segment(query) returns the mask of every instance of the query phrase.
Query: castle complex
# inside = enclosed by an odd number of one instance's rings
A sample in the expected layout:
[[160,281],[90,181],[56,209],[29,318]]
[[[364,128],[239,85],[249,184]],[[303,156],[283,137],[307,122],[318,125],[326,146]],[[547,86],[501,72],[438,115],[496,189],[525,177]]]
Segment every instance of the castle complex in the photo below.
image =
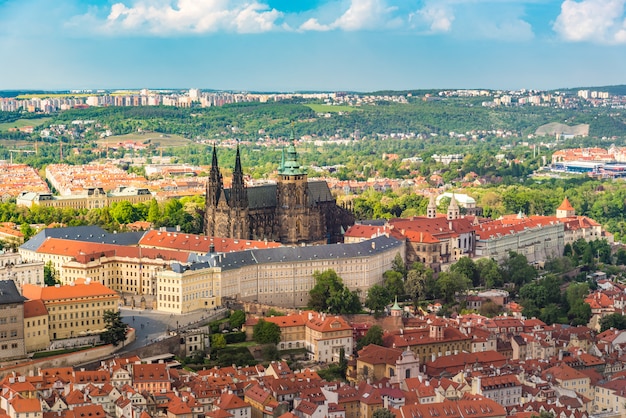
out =
[[325,181],[308,181],[306,170],[299,166],[295,146],[292,142],[283,154],[278,173],[278,183],[247,188],[245,184],[238,147],[233,174],[231,189],[224,188],[218,164],[216,148],[213,149],[212,164],[207,185],[206,198],[205,235],[229,238],[277,241],[286,244],[313,243],[333,243],[341,240],[342,232],[354,223],[354,218],[350,212],[338,206]]

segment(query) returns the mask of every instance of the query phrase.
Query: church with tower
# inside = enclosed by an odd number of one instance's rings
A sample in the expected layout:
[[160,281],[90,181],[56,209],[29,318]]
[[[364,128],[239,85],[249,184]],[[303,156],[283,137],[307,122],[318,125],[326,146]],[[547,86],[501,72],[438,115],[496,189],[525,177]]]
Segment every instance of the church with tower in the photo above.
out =
[[206,190],[206,205],[204,221],[204,233],[209,236],[240,239],[269,240],[291,245],[306,243],[329,243],[340,242],[344,231],[354,223],[354,218],[350,211],[338,206],[325,181],[309,181],[306,170],[299,165],[296,149],[292,141],[283,153],[276,183],[247,188],[244,180],[239,147],[237,147],[235,166],[233,170],[232,185],[230,189],[224,188],[222,176],[218,166],[217,149],[213,147],[212,163]]

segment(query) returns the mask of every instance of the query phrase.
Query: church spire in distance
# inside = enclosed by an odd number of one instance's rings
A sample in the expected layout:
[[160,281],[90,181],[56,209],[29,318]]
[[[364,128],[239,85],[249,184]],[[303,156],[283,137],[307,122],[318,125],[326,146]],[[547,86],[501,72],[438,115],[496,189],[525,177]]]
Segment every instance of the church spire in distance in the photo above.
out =
[[230,199],[231,207],[236,207],[245,208],[248,206],[248,202],[247,191],[245,185],[242,167],[241,164],[239,143],[236,150],[236,155],[235,166],[233,172],[233,178],[231,190],[231,194]]
[[220,198],[221,193],[223,189],[222,177],[219,170],[216,147],[214,143],[213,146],[212,163],[207,184],[206,200],[207,206],[212,205],[217,205]]

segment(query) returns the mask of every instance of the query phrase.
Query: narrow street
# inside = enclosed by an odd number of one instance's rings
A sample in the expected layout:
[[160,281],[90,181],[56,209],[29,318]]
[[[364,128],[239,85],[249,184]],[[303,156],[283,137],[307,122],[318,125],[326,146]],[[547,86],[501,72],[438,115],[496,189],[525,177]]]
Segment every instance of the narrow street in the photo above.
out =
[[122,307],[120,309],[122,320],[136,330],[136,340],[132,343],[124,347],[121,351],[129,351],[141,347],[168,337],[170,331],[182,330],[190,325],[199,325],[214,319],[221,317],[226,308],[214,310],[198,311],[182,315],[178,315],[160,312],[148,309],[142,309]]

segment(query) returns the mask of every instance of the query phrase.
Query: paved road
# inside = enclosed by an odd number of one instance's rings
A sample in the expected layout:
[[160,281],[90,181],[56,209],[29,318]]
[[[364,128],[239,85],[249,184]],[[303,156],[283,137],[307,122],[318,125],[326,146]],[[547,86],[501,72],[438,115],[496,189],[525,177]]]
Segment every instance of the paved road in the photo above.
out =
[[136,330],[136,340],[132,343],[124,347],[122,351],[132,350],[146,345],[169,336],[169,331],[174,331],[177,329],[181,329],[191,324],[200,324],[207,320],[211,320],[224,312],[225,308],[214,310],[199,311],[182,315],[164,313],[152,310],[134,309],[124,307],[120,308],[122,320]]

